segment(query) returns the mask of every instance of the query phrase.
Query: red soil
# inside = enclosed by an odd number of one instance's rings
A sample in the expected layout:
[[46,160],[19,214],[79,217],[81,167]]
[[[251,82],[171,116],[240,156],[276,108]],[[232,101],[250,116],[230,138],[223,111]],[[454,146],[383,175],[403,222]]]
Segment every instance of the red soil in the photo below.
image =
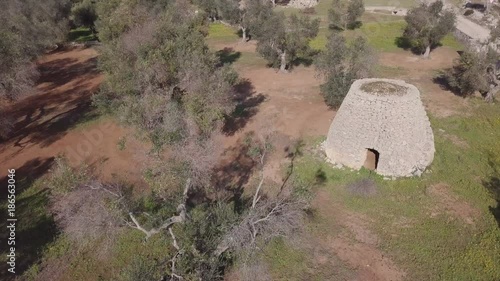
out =
[[16,169],[18,179],[25,177],[36,179],[47,171],[55,157],[64,152],[73,165],[84,163],[94,166],[97,172],[107,179],[113,174],[127,175],[136,179],[140,178],[138,172],[129,152],[118,150],[117,143],[119,139],[127,134],[127,130],[110,121],[101,121],[93,122],[80,128],[75,128],[79,122],[92,116],[91,107],[91,96],[97,89],[103,78],[97,69],[97,52],[90,48],[69,48],[48,53],[38,61],[41,76],[36,87],[36,91],[22,99],[4,106],[4,111],[6,115],[16,120],[15,128],[8,140],[0,143],[0,177],[6,176],[8,169]]

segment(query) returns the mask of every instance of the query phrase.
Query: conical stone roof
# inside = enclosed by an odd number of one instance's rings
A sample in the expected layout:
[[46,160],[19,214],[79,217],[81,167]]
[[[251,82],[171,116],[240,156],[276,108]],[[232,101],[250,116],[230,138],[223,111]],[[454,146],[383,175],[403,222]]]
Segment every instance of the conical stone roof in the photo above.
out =
[[371,78],[356,80],[352,85],[336,115],[330,127],[324,149],[330,162],[340,164],[359,170],[365,163],[369,149],[378,152],[378,161],[376,167],[376,172],[385,176],[411,176],[420,175],[433,160],[435,150],[433,133],[424,107],[421,101],[419,91],[416,87],[401,80]]

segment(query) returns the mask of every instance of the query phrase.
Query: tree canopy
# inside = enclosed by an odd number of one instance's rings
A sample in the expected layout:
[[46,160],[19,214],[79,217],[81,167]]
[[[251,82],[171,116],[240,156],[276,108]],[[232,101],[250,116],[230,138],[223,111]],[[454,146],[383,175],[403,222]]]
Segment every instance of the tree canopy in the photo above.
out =
[[77,26],[81,26],[85,27],[90,28],[92,32],[95,32],[95,22],[97,19],[97,13],[95,7],[95,1],[91,0],[83,0],[85,1],[75,3],[71,8],[71,12],[74,22]]
[[483,93],[486,100],[491,102],[494,98],[495,94],[500,90],[500,81],[498,71],[498,63],[500,60],[500,55],[494,50],[488,47],[487,51],[478,53],[472,50],[465,50],[455,62],[452,68],[445,71],[442,75],[450,87],[462,96],[469,96],[473,94],[477,91]]
[[358,20],[363,14],[365,10],[363,0],[352,0],[348,1],[338,0],[334,0],[331,7],[328,12],[329,26],[330,28],[344,30],[350,28],[354,28],[360,23]]
[[319,19],[312,20],[307,16],[298,16],[294,14],[287,18],[283,13],[272,13],[265,16],[259,24],[255,26],[253,31],[256,36],[258,41],[257,48],[257,52],[267,60],[274,67],[279,67],[280,71],[285,71],[290,68],[292,63],[297,59],[299,55],[306,55],[310,49],[309,44],[310,40],[317,36],[319,28]]
[[[220,67],[217,57],[209,50],[204,41],[203,18],[188,7],[179,7],[180,3],[171,4],[162,8],[151,3],[130,6],[120,3],[108,14],[109,3],[101,2],[102,6],[97,9],[101,11],[98,28],[103,45],[100,65],[106,76],[101,94],[95,97],[96,104],[106,105],[110,108],[114,108],[124,122],[135,125],[146,133],[158,149],[164,144],[179,141],[193,134],[208,136],[220,126],[226,115],[233,111],[232,87],[237,77],[236,73],[227,66]],[[124,11],[133,15],[125,19],[121,16]]]
[[402,37],[407,40],[411,47],[417,52],[422,53],[424,57],[428,58],[432,48],[436,47],[445,36],[455,28],[455,14],[451,11],[443,11],[443,2],[439,0],[430,4],[422,3],[419,6],[409,10],[405,18],[407,24]]
[[370,77],[375,58],[373,50],[368,45],[366,41],[363,37],[358,37],[350,43],[347,43],[345,39],[341,34],[334,32],[329,36],[326,48],[315,60],[316,69],[325,81],[321,86],[321,92],[326,102],[330,107],[337,108],[340,106],[344,98],[348,92],[352,83],[357,79]]

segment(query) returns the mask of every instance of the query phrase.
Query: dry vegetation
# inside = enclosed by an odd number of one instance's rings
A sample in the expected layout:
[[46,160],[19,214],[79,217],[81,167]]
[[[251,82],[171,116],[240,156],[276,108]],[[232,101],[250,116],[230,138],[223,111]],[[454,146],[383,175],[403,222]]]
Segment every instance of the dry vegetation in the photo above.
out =
[[[31,3],[27,7],[47,12],[20,23],[14,22],[20,33],[6,41],[10,50],[16,50],[19,42],[37,42],[36,46],[0,67],[1,94],[13,99],[34,85],[33,59],[59,40],[45,24],[53,24],[66,34],[67,18],[100,39],[98,72],[93,57],[83,62],[66,54],[82,55],[79,49],[56,50],[39,63],[41,78],[33,98],[45,98],[48,103],[36,103],[31,100],[10,101],[9,105],[21,105],[12,117],[0,115],[1,154],[18,172],[18,198],[19,278],[34,280],[431,280],[499,280],[500,226],[498,171],[500,163],[498,105],[456,96],[434,78],[437,72],[453,65],[454,48],[462,47],[448,36],[427,61],[399,47],[397,38],[405,33],[401,17],[362,13],[359,1],[341,2],[349,12],[349,18],[337,17],[334,1],[321,1],[319,6],[296,15],[297,10],[272,7],[270,1],[253,1],[242,6],[237,0],[190,1],[82,1]],[[419,178],[385,180],[368,170],[335,169],[326,163],[319,148],[334,113],[354,80],[375,75],[401,79],[418,86],[431,118],[437,150],[432,166]],[[407,89],[381,81],[363,85],[363,91],[397,95]],[[0,12],[0,19],[12,19],[12,12],[20,12],[16,0],[10,0],[8,8]],[[491,77],[490,59],[478,62],[481,77]],[[7,273],[4,252],[0,279],[14,279]],[[88,146],[76,159],[63,153]],[[447,34],[441,29],[439,36],[428,40],[434,46]],[[105,122],[120,123],[128,129],[104,126]],[[428,46],[423,42],[414,42],[421,51]],[[1,35],[10,34],[5,24],[0,30]],[[55,23],[48,13],[64,19]],[[89,112],[102,119],[84,118]],[[417,30],[405,32],[418,37]],[[23,69],[8,68],[14,63]],[[54,141],[43,140],[50,134]]]

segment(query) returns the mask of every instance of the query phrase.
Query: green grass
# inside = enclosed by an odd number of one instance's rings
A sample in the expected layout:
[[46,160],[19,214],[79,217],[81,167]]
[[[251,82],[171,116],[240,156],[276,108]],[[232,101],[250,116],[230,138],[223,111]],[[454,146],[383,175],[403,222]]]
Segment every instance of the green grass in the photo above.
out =
[[[378,51],[387,52],[402,50],[396,45],[396,39],[401,35],[405,25],[405,21],[381,21],[379,22],[365,22],[359,29],[343,31],[343,33],[347,40],[351,40],[358,36],[362,36],[366,38],[371,46]],[[310,46],[315,49],[321,50],[325,48],[328,35],[331,31],[326,27],[322,27],[317,37],[310,42]]]
[[[349,30],[342,32],[348,41],[359,36],[362,36],[366,38],[371,46],[376,50],[380,52],[393,52],[402,51],[404,50],[397,45],[397,38],[401,36],[406,25],[405,21],[399,20],[394,21],[394,16],[382,16],[380,21],[369,22],[368,20],[363,22],[363,24],[360,28],[353,30]],[[326,45],[328,34],[330,34],[330,30],[326,27],[321,27],[317,37],[310,42],[310,47],[319,50],[324,49]],[[463,49],[462,44],[455,39],[450,33],[441,41],[441,45],[457,50]]]
[[90,28],[81,27],[70,30],[70,31],[68,35],[68,41],[80,43],[97,40],[97,36],[91,32]]
[[441,41],[442,46],[446,46],[458,51],[463,50],[464,48],[463,44],[458,41],[452,34],[448,34],[448,35],[444,37]]
[[306,269],[306,254],[299,250],[293,248],[288,245],[281,239],[276,239],[270,243],[266,249],[265,258],[270,265],[272,270],[273,280],[287,280],[291,281],[295,280],[300,281],[302,276],[305,275]]
[[237,33],[236,29],[230,26],[225,25],[221,23],[214,23],[209,25],[209,29],[207,38],[206,39],[209,44],[212,43],[221,43],[219,44],[228,43],[232,43],[236,42],[240,38]]
[[[441,119],[432,118],[431,121],[435,136],[436,153],[433,163],[421,178],[405,178],[391,181],[387,181],[364,170],[357,172],[346,169],[332,169],[329,164],[310,155],[304,157],[297,163],[296,170],[299,181],[305,184],[315,181],[320,170],[327,180],[321,188],[330,193],[332,202],[338,202],[351,211],[363,214],[373,221],[373,228],[381,239],[381,249],[396,262],[399,267],[407,272],[407,280],[500,280],[500,230],[496,220],[489,209],[497,204],[483,184],[493,176],[498,176],[498,168],[500,164],[500,147],[497,142],[500,137],[500,106],[488,104],[481,100],[473,100],[472,116],[457,116]],[[479,214],[474,225],[469,225],[461,218],[448,213],[444,209],[434,216],[430,216],[430,210],[439,205],[439,199],[428,194],[427,187],[439,183],[444,183],[450,187],[450,192],[462,201],[477,209]],[[371,176],[378,183],[379,191],[374,197],[362,197],[350,194],[343,186],[350,182]],[[455,135],[468,143],[469,148],[461,148],[448,141],[445,134]],[[288,266],[281,264],[272,268],[284,274],[297,266],[295,260],[291,259]],[[327,230],[339,228],[321,220],[315,220],[312,224],[314,228]],[[401,222],[407,222],[404,227]]]

